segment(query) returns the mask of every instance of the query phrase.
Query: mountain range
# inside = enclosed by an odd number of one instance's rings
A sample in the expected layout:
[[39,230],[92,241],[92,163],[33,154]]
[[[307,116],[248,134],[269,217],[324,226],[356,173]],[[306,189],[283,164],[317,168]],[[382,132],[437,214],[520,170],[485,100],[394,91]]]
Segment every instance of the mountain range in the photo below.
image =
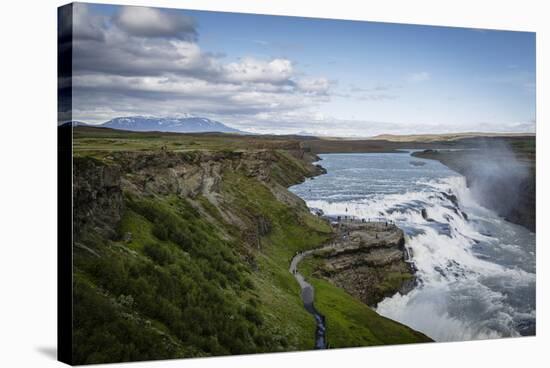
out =
[[136,131],[148,131],[171,132],[188,133],[211,132],[217,132],[241,134],[246,133],[230,127],[220,122],[206,118],[193,116],[171,117],[129,116],[131,117],[120,117],[107,121],[99,126],[106,127],[114,129]]

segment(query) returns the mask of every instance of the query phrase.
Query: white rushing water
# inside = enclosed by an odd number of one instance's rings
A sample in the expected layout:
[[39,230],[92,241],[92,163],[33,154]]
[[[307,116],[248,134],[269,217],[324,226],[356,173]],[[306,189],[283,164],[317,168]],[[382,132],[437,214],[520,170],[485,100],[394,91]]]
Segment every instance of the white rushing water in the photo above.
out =
[[480,206],[468,188],[463,177],[436,161],[413,158],[407,153],[366,154],[323,154],[321,164],[329,172],[290,189],[304,199],[312,210],[319,209],[329,216],[350,216],[372,220],[392,220],[406,232],[406,245],[417,269],[418,285],[406,295],[397,294],[380,302],[377,307],[378,313],[403,323],[430,336],[437,341],[451,341],[529,335],[535,334],[535,234],[520,226],[507,222],[491,211]]

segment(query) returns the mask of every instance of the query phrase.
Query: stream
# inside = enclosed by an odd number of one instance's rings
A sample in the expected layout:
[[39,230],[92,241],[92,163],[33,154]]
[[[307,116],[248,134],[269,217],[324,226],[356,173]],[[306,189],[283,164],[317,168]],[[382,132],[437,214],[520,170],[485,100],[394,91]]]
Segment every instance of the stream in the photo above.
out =
[[315,343],[315,349],[327,349],[326,334],[326,330],[325,317],[317,311],[314,305],[314,287],[306,281],[302,274],[299,273],[297,269],[298,264],[307,256],[311,255],[316,250],[310,250],[298,253],[292,258],[289,271],[294,276],[301,288],[301,295],[304,307],[308,312],[314,316],[316,322]]

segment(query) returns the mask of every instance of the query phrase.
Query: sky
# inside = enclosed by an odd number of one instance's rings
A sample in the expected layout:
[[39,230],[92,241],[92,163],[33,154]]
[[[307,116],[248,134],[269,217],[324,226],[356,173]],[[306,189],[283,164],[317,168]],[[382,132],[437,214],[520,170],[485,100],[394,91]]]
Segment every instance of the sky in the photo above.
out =
[[138,115],[172,117],[190,114],[217,120],[229,126],[253,133],[292,134],[296,133],[335,136],[371,136],[379,134],[413,134],[481,131],[486,132],[535,132],[535,33],[276,16],[76,3],[73,9],[73,120],[96,124],[118,117]]

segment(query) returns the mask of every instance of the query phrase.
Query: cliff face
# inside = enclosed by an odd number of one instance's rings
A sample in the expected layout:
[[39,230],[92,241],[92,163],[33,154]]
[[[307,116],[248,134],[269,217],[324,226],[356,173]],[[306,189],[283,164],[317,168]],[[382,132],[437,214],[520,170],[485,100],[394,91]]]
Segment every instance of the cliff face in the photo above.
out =
[[314,273],[330,281],[368,305],[374,306],[385,297],[391,296],[397,292],[408,292],[414,285],[414,271],[411,265],[406,262],[407,254],[404,246],[405,241],[403,232],[394,225],[383,223],[344,222],[338,225],[339,236],[330,247],[326,247],[316,255],[323,260]]
[[99,233],[106,238],[114,238],[116,233],[115,225],[120,221],[124,208],[124,204],[121,183],[121,171],[119,165],[105,165],[101,161],[89,158],[84,159],[75,159],[74,164],[73,189],[74,227],[75,242],[79,242],[81,234],[88,231],[94,231]]
[[498,148],[474,151],[462,151],[448,152],[429,150],[414,153],[413,156],[437,160],[464,176],[470,189],[480,204],[494,211],[506,220],[523,226],[534,232],[536,231],[536,182],[535,163],[533,159],[529,158],[522,159],[508,149]]
[[128,152],[113,154],[110,158],[114,164],[104,167],[98,177],[111,176],[109,183],[91,183],[91,187],[104,188],[94,195],[107,200],[96,201],[96,206],[105,208],[105,218],[110,218],[115,222],[120,219],[121,193],[138,197],[165,196],[176,196],[186,200],[205,217],[212,216],[212,210],[218,219],[210,218],[213,222],[220,220],[227,225],[237,227],[245,238],[251,238],[250,243],[258,243],[257,237],[268,235],[271,225],[267,217],[260,213],[252,213],[241,208],[234,193],[229,192],[238,184],[231,181],[238,177],[250,179],[254,184],[258,183],[270,191],[276,199],[303,212],[308,211],[303,201],[285,189],[289,186],[298,183],[308,177],[318,175],[323,172],[322,168],[309,164],[317,157],[308,155],[300,151],[284,151],[258,150],[256,151],[232,152],[227,151],[178,153],[168,152],[153,154],[132,153]]
[[[104,160],[89,158],[75,158],[74,167],[73,199],[75,211],[75,233],[80,234],[85,228],[92,228],[98,231],[106,231],[105,235],[111,238],[115,236],[115,226],[121,219],[125,208],[123,193],[140,196],[164,196],[173,195],[193,200],[204,196],[217,207],[223,199],[221,192],[224,172],[237,172],[265,184],[282,199],[294,204],[300,204],[300,200],[283,189],[289,186],[301,182],[304,178],[317,175],[323,172],[322,168],[309,164],[316,156],[308,156],[299,151],[280,152],[259,150],[254,152],[198,152],[182,153],[164,152],[155,154],[130,152],[113,153]],[[231,217],[226,215],[225,219],[231,222]],[[265,228],[266,224],[261,224],[260,228]]]

